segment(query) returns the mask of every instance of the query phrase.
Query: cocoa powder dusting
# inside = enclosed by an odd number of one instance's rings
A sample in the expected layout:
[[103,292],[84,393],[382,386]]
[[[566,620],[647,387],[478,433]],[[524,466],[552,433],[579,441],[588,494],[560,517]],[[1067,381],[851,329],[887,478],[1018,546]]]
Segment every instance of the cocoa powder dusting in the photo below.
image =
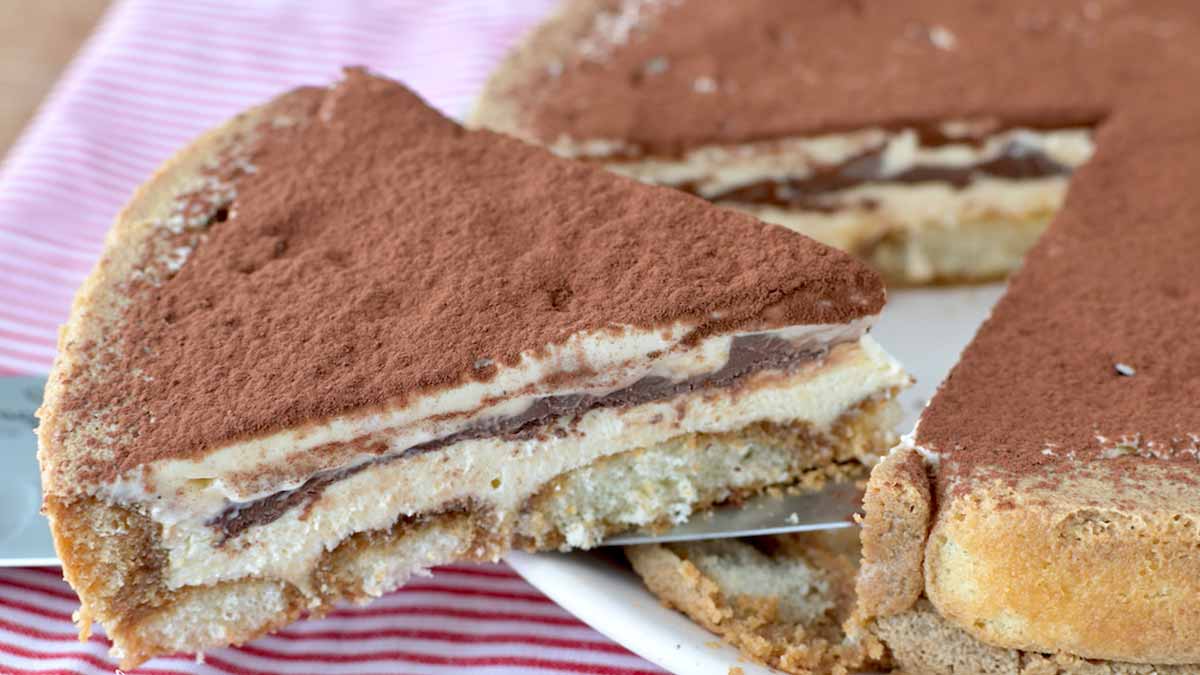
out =
[[[1102,130],[1096,157],[1073,178],[1067,203],[1051,229],[1027,256],[1023,268],[923,415],[917,442],[945,454],[957,475],[1035,475],[1063,465],[1093,464],[1119,476],[1146,459],[1177,462],[1194,471],[1200,458],[1200,342],[1192,335],[1200,321],[1200,220],[1200,193],[1185,186],[1200,169],[1200,132],[1191,121],[1200,110],[1194,99],[1191,106],[1153,111],[1125,110]],[[1112,366],[1120,361],[1136,364],[1136,378],[1123,375]]]
[[[948,119],[1001,120],[998,126],[1071,127],[1100,119],[1110,110],[1114,87],[1132,84],[1170,52],[1188,50],[1162,34],[1177,34],[1181,44],[1197,9],[1189,0],[1150,0],[1142,2],[1011,0],[998,4],[958,0],[883,0],[855,3],[842,0],[718,2],[689,0],[651,4],[637,24],[614,41],[604,30],[612,21],[595,20],[596,30],[556,67],[530,68],[512,95],[530,131],[548,143],[560,138],[617,140],[626,144],[626,152],[671,156],[704,143],[737,143],[880,126],[929,129],[925,137],[937,139],[937,122]],[[609,45],[602,55],[586,47],[596,43]]]
[[[852,258],[800,236],[669,189],[651,187],[570,161],[495,133],[463,130],[396,83],[353,69],[332,89],[300,89],[272,103],[247,158],[254,171],[238,175],[235,200],[173,277],[138,291],[109,347],[116,353],[104,379],[83,378],[69,386],[64,407],[82,414],[99,410],[125,440],[114,445],[115,460],[94,468],[99,479],[157,459],[193,456],[231,441],[393,403],[470,380],[492,378],[497,370],[582,331],[659,328],[681,321],[696,323],[695,337],[716,331],[847,321],[878,312],[885,297],[878,277]],[[270,122],[282,110],[292,124]]]
[[601,55],[581,52],[556,69],[530,69],[518,92],[524,125],[542,140],[601,138],[621,142],[623,154],[674,155],[703,143],[734,143],[877,126],[926,128],[952,119],[995,119],[1000,128],[1098,124],[1096,156],[1072,177],[1067,203],[920,421],[918,443],[944,453],[942,475],[1033,476],[1068,465],[1125,474],[1140,461],[1172,461],[1194,473],[1200,441],[1200,256],[1200,124],[1200,4],[1189,0],[1106,1],[1094,0],[971,2],[960,0],[904,0],[872,2],[747,0],[735,3],[687,1],[652,11]]

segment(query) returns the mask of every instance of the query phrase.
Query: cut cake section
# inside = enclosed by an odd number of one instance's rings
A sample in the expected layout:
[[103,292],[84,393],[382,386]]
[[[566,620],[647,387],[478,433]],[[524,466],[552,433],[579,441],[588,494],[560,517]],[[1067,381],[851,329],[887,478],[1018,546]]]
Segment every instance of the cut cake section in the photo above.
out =
[[[670,190],[648,187],[489,132],[463,130],[395,83],[353,69],[334,87],[299,89],[240,116],[182,151],[136,194],[112,231],[103,257],[77,298],[47,389],[38,436],[47,509],[66,576],[82,597],[81,628],[101,621],[127,666],[159,654],[239,643],[345,598],[365,601],[437,563],[496,558],[515,544],[533,548],[590,546],[614,530],[679,521],[698,507],[818,473],[856,472],[890,444],[894,394],[908,378],[865,332],[885,300],[879,277],[843,254],[790,232]],[[613,489],[640,498],[614,501]]]

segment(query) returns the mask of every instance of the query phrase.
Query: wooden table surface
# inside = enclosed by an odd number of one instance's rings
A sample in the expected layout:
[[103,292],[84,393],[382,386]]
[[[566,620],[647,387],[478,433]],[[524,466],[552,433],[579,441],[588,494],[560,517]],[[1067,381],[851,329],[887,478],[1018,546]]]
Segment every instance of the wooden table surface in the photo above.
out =
[[64,67],[90,32],[110,0],[0,0],[0,93],[0,156],[4,155],[23,128]]

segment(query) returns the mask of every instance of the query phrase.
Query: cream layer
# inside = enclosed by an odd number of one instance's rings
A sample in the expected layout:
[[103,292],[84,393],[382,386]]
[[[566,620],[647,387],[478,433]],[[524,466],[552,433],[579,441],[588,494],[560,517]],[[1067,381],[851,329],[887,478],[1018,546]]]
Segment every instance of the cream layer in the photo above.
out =
[[1062,206],[1070,178],[1064,175],[1016,180],[981,176],[962,188],[935,182],[904,184],[871,183],[830,194],[830,201],[844,206],[830,212],[798,210],[777,206],[730,202],[717,202],[750,213],[763,220],[784,226],[845,250],[854,250],[886,234],[901,231],[915,232],[931,227],[956,228],[966,223],[986,221],[1009,223],[1036,217],[1049,219]]
[[711,336],[691,345],[685,340],[695,327],[682,325],[659,331],[633,331],[580,334],[559,345],[548,347],[540,354],[527,354],[516,366],[499,368],[490,381],[474,381],[424,396],[387,409],[368,410],[215,448],[200,458],[161,460],[101,490],[105,498],[122,504],[146,504],[152,518],[163,523],[216,515],[230,504],[244,503],[299,486],[316,473],[349,467],[447,437],[474,424],[521,413],[538,399],[576,394],[603,395],[649,377],[660,377],[675,382],[717,371],[728,361],[732,343],[740,335],[767,335],[783,339],[799,347],[818,351],[832,344],[859,339],[874,316],[844,324],[789,327],[773,331]]
[[150,516],[162,525],[162,544],[167,554],[166,583],[173,588],[257,575],[282,578],[303,586],[321,554],[356,532],[388,528],[402,517],[431,513],[462,503],[489,510],[503,522],[510,522],[524,502],[552,478],[605,456],[655,444],[681,434],[729,432],[758,422],[793,423],[801,420],[817,430],[829,429],[841,415],[868,398],[882,396],[909,383],[908,376],[869,336],[834,347],[828,355],[788,372],[762,371],[736,387],[699,390],[673,398],[624,408],[603,408],[557,422],[555,431],[537,439],[480,438],[457,443],[429,452],[376,463],[331,484],[305,509],[291,509],[270,523],[248,529],[226,544],[207,522],[210,513],[173,514],[165,519],[163,510],[150,507]]
[[969,123],[945,123],[940,128],[946,139],[935,144],[923,143],[916,129],[889,130],[882,128],[871,128],[845,133],[780,139],[735,145],[709,145],[690,150],[678,158],[648,156],[631,159],[606,158],[604,150],[615,151],[620,148],[597,142],[583,147],[561,142],[554,147],[557,153],[569,156],[586,156],[605,163],[606,168],[645,182],[673,186],[687,186],[701,196],[713,199],[729,191],[767,181],[805,180],[831,167],[844,165],[867,154],[879,154],[879,175],[870,182],[887,182],[889,176],[897,176],[918,167],[956,169],[981,165],[1001,157],[1016,147],[1026,154],[1038,154],[1069,169],[1078,168],[1090,158],[1094,150],[1091,129],[1084,127],[1053,130],[1011,129],[979,137]]

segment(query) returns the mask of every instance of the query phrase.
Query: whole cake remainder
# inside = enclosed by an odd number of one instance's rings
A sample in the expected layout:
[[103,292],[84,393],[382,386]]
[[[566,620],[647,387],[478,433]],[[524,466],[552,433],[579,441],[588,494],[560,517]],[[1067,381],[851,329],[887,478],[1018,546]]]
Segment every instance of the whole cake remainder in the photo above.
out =
[[697,508],[780,484],[857,473],[893,445],[894,395],[909,379],[866,333],[885,300],[880,277],[841,251],[673,190],[647,186],[487,131],[466,131],[393,82],[353,69],[334,87],[297,89],[230,121],[177,154],[133,198],[111,231],[102,259],[78,294],[47,389],[39,433],[45,504],[66,576],[81,597],[80,630],[101,621],[127,667],[159,654],[239,643],[342,599],[363,600],[394,588],[413,574],[448,560],[493,559],[515,545],[533,549],[588,547],[611,531],[678,521]]
[[[1009,268],[1051,215],[1053,222],[1029,252],[1003,298],[925,412],[916,432],[874,471],[866,503],[857,605],[847,640],[852,645],[881,640],[877,657],[913,673],[1194,673],[1200,663],[1200,344],[1200,189],[1200,4],[1187,0],[1007,0],[880,0],[607,2],[572,0],[518,48],[493,79],[476,115],[478,122],[639,178],[673,186],[777,220],[860,254],[901,281],[984,276]],[[717,545],[689,550],[653,554],[659,561],[720,555]],[[697,604],[676,585],[667,601],[692,613]],[[738,584],[704,572],[714,588],[739,596]]]
[[[1011,271],[1062,203],[1069,175],[1093,155],[1093,129],[1105,116],[1104,75],[1084,66],[1101,57],[1079,52],[1091,19],[1076,13],[1071,46],[1061,43],[1055,22],[1064,7],[1033,2],[1019,7],[984,7],[971,3],[896,3],[855,0],[706,2],[571,0],[512,55],[491,80],[476,110],[474,122],[546,145],[559,154],[593,162],[641,180],[676,187],[787,226],[866,258],[894,283],[995,279]],[[985,19],[960,27],[949,24],[976,15]]]

